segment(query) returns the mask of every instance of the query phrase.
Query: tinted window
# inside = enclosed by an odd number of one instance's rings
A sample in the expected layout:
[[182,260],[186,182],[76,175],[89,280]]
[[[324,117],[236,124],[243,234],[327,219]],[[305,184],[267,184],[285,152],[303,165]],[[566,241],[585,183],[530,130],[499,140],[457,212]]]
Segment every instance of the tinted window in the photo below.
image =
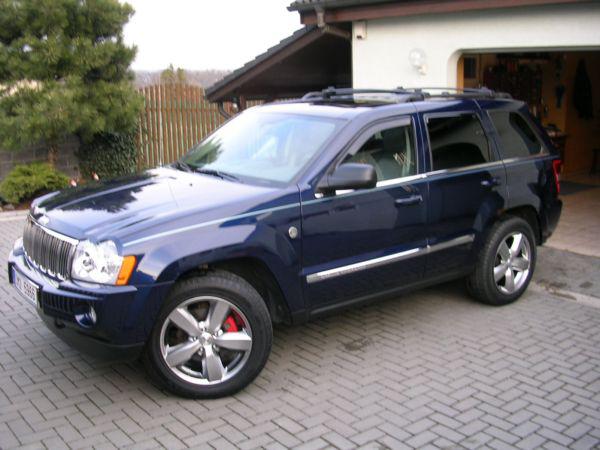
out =
[[543,147],[540,141],[535,133],[523,117],[519,113],[500,111],[490,111],[489,114],[499,136],[501,145],[500,152],[504,158],[518,157],[527,156],[540,153]]
[[416,174],[416,161],[415,150],[413,140],[413,134],[411,126],[406,126],[396,127],[383,130],[373,134],[361,148],[353,155],[349,155],[344,162],[356,162],[370,164],[375,168],[378,180],[380,181],[404,177]]
[[433,118],[429,118],[427,122],[432,158],[433,170],[449,169],[485,163],[491,160],[488,142],[480,122],[475,114],[464,114],[457,116]]

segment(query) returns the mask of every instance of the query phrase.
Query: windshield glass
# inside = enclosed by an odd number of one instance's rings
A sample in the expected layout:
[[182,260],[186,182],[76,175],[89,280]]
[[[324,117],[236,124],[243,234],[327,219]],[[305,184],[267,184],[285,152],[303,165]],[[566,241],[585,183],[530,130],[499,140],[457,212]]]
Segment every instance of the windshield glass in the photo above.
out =
[[340,125],[340,121],[327,118],[249,110],[232,119],[214,133],[194,147],[180,160],[189,169],[243,178],[247,177],[277,182],[290,182],[329,139]]

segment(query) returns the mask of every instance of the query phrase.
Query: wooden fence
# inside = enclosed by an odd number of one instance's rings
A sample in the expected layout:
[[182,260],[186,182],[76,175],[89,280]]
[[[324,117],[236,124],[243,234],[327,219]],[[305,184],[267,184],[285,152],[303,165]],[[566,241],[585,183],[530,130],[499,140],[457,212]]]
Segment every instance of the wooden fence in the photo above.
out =
[[[140,167],[153,167],[172,162],[187,152],[190,148],[223,123],[226,119],[219,113],[217,104],[208,102],[204,96],[204,91],[201,87],[183,84],[163,84],[144,87],[140,91],[145,100],[145,106],[140,117],[138,145]],[[225,110],[230,114],[235,113],[232,104],[225,104]]]

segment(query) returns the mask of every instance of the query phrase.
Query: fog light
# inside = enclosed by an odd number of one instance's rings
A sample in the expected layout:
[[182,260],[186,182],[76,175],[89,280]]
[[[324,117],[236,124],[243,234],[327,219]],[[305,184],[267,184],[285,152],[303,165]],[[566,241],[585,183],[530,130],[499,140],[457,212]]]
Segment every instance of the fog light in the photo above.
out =
[[23,253],[23,238],[21,237],[14,242],[13,247],[13,254],[15,255],[19,255]]
[[90,305],[89,308],[86,312],[79,314],[75,314],[75,318],[78,324],[84,327],[89,328],[95,325],[97,321],[97,315],[94,308]]

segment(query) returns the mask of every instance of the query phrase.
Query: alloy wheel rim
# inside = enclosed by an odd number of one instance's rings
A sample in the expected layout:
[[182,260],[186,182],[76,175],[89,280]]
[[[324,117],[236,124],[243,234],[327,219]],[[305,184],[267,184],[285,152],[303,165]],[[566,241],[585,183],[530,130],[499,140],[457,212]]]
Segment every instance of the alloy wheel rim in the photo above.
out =
[[182,380],[198,385],[213,385],[225,382],[235,376],[246,365],[253,345],[251,328],[245,315],[230,302],[222,298],[211,296],[198,296],[185,301],[172,310],[163,323],[160,335],[160,348],[162,357],[169,370]]
[[497,250],[495,260],[493,271],[493,276],[496,286],[501,293],[506,294],[512,294],[520,290],[527,280],[529,275],[531,264],[531,249],[529,241],[525,234],[518,232],[513,232],[506,236],[501,242]]

